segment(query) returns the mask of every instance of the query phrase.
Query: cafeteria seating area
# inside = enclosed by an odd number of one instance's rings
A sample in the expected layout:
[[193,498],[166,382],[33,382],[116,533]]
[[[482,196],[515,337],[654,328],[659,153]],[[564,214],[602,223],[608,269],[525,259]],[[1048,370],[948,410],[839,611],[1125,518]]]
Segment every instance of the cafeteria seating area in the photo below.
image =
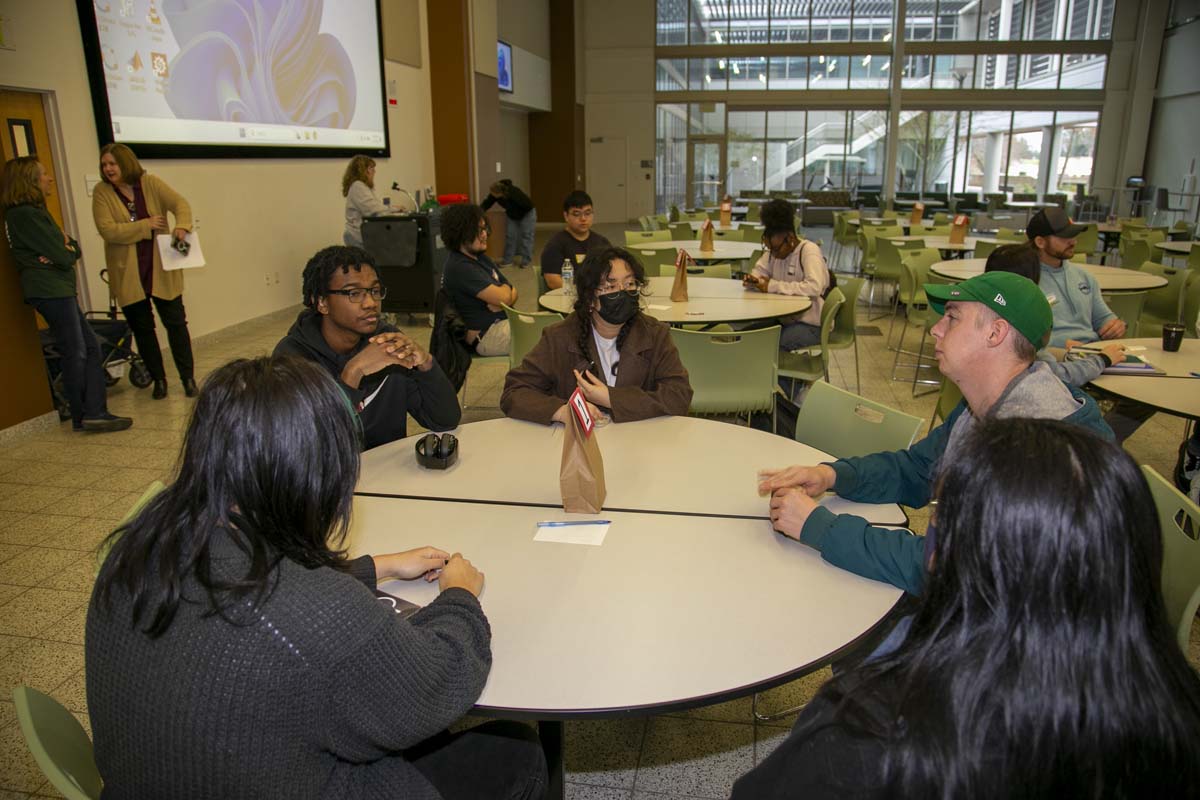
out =
[[[83,668],[83,625],[94,573],[94,548],[152,480],[168,479],[192,402],[177,392],[158,402],[123,382],[109,391],[113,411],[136,417],[136,427],[95,440],[57,428],[0,440],[0,686],[29,685],[56,698],[88,727]],[[674,714],[566,722],[566,797],[584,800],[727,798],[733,780],[761,761],[787,734],[795,716],[768,723],[754,722],[750,697]],[[866,307],[857,309],[862,395],[927,420],[934,412],[936,393],[913,399],[909,383],[891,381],[893,354],[884,344],[890,318],[869,319]],[[296,317],[299,306],[267,315],[195,340],[197,379],[231,359],[268,354]],[[0,798],[58,796],[36,765],[21,735],[8,692],[0,700]],[[1157,413],[1124,444],[1136,461],[1169,475],[1183,431],[1182,419]],[[502,417],[497,407],[506,369],[501,365],[482,364],[471,369],[463,423]],[[827,668],[759,696],[760,710],[780,710],[804,702],[830,676]],[[830,379],[834,385],[854,391],[854,350],[844,349],[832,352]],[[520,309],[535,309],[534,270],[514,268],[505,271],[521,293]],[[398,319],[401,329],[426,343],[430,330],[424,319]],[[809,228],[803,232],[829,250],[832,228]],[[602,224],[595,228],[613,241],[620,241],[626,225]],[[925,532],[926,510],[906,509],[915,532]],[[1200,667],[1200,624],[1195,626],[1188,657]],[[534,245],[538,252],[554,228],[542,225]],[[754,475],[734,475],[729,481],[751,482]]]

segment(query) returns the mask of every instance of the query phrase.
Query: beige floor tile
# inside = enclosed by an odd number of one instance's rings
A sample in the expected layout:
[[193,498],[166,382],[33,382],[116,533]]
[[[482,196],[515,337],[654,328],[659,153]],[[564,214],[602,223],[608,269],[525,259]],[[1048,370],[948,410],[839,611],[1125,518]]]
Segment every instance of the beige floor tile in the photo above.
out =
[[127,467],[122,469],[109,471],[109,475],[102,481],[93,487],[111,491],[132,492],[142,493],[154,480],[164,480],[165,476],[160,470]]
[[[45,513],[34,513],[27,516],[19,522],[0,532],[0,543],[31,546],[42,544],[51,538],[55,538],[79,524],[79,517]],[[57,511],[59,504],[55,504],[52,510]]]
[[63,487],[41,486],[29,486],[20,484],[0,483],[0,510],[19,511],[29,513],[39,511],[51,506],[57,506],[59,502],[72,494],[71,490]]
[[41,587],[66,591],[90,593],[94,584],[94,578],[97,567],[96,555],[91,552],[84,552],[78,560],[69,563],[61,569],[48,576],[39,584]]
[[125,497],[125,493],[95,489],[80,489],[54,503],[53,508],[55,514],[78,517],[91,517]]
[[73,712],[77,712],[86,714],[88,710],[87,703],[85,680],[85,670],[80,670],[71,676],[49,694],[62,705]]
[[0,542],[0,565],[25,551],[28,547],[24,545],[8,544]]
[[0,665],[0,690],[6,697],[15,685],[28,685],[45,693],[50,693],[69,677],[84,667],[83,646],[39,639],[25,639],[8,653]]
[[89,594],[41,587],[31,587],[0,606],[0,633],[13,636],[38,637],[46,630],[56,625],[69,613],[87,602]]
[[36,763],[26,744],[18,725],[10,725],[0,731],[0,789],[13,791],[32,792],[38,789],[46,782],[46,778]]
[[28,512],[14,511],[0,511],[0,532],[12,525],[28,516]]
[[[85,631],[88,608],[88,603],[84,602],[51,625],[41,631],[38,638],[50,641],[83,646],[85,642]],[[84,595],[90,597],[90,591]]]
[[0,583],[30,586],[39,585],[64,569],[71,563],[89,557],[80,551],[32,547],[14,558],[0,565]]

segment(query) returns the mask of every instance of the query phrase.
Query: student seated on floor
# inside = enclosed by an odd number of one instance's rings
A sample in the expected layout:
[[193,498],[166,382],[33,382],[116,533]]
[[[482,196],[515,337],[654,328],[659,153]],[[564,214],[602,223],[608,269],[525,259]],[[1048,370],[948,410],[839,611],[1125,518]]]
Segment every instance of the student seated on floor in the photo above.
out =
[[771,493],[769,513],[775,529],[820,551],[826,561],[856,574],[887,582],[915,595],[920,594],[926,573],[926,555],[934,542],[935,526],[931,523],[924,538],[904,531],[873,526],[859,516],[833,513],[815,501],[828,490],[855,502],[900,503],[916,508],[926,506],[932,497],[937,471],[957,464],[964,435],[986,418],[1020,417],[1058,419],[1089,429],[1106,438],[1113,438],[1094,401],[1080,390],[1064,385],[1035,354],[1045,343],[1053,322],[1049,303],[1037,284],[1007,271],[982,274],[956,285],[925,284],[931,307],[945,315],[931,329],[940,372],[961,389],[964,399],[930,435],[905,450],[877,453],[816,465],[764,471],[759,490]]
[[322,249],[309,260],[303,272],[303,301],[306,307],[274,350],[276,355],[291,354],[317,362],[337,379],[361,419],[364,450],[407,436],[407,415],[429,430],[442,431],[456,427],[462,417],[455,390],[434,358],[420,344],[381,319],[381,302],[386,292],[375,270],[373,256],[358,247],[333,246]]
[[[185,437],[177,479],[113,534],[88,610],[85,644],[86,683],[96,762],[108,796],[127,798],[419,798],[540,797],[547,781],[543,754],[531,728],[515,723],[491,723],[451,736],[444,730],[472,708],[484,686],[491,666],[490,627],[478,600],[485,576],[462,556],[432,547],[351,559],[341,550],[359,470],[356,420],[338,383],[320,366],[294,356],[270,357],[227,363],[205,381]],[[442,593],[406,620],[374,596],[376,581],[390,579],[437,581]]]
[[1162,543],[1153,499],[1138,466],[1120,448],[1079,427],[1050,420],[989,419],[964,438],[954,469],[943,471],[937,490],[938,533],[926,587],[906,639],[892,653],[866,662],[830,680],[802,712],[789,736],[757,767],[734,783],[733,800],[789,798],[1116,798],[1200,797],[1200,680],[1179,649],[1161,597]]
[[594,418],[609,414],[615,423],[666,415],[686,415],[693,395],[688,376],[669,334],[669,327],[640,311],[641,293],[647,283],[643,267],[628,250],[612,247],[589,254],[575,272],[576,299],[573,312],[564,320],[548,327],[522,363],[508,372],[500,402],[506,416],[542,423],[567,422],[569,412],[566,401],[577,387],[583,392]]

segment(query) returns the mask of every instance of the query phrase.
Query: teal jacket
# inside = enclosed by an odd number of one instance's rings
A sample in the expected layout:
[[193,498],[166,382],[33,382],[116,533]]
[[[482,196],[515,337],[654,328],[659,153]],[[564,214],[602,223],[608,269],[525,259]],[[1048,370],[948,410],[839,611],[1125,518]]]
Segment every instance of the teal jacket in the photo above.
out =
[[[847,514],[837,514],[818,506],[809,516],[801,532],[800,541],[821,552],[823,559],[838,567],[865,577],[889,583],[915,596],[921,593],[926,572],[925,537],[912,535],[909,531],[874,527],[863,518]],[[951,413],[944,422],[921,441],[904,450],[839,460],[830,464],[836,474],[834,489],[838,495],[848,500],[871,503],[897,503],[916,508],[926,506],[931,499],[938,463],[946,447],[952,428],[967,407],[964,399]],[[1115,438],[1095,402],[1078,388],[1067,386],[1073,397],[1084,405],[1062,421],[1088,428],[1109,441]],[[934,532],[931,525],[927,537]]]
[[[44,206],[24,204],[9,208],[4,215],[6,233],[15,264],[17,268],[24,299],[72,297],[76,295],[76,278],[75,263],[80,257],[79,243],[73,239],[66,241],[62,231]],[[44,257],[49,263],[41,262]]]

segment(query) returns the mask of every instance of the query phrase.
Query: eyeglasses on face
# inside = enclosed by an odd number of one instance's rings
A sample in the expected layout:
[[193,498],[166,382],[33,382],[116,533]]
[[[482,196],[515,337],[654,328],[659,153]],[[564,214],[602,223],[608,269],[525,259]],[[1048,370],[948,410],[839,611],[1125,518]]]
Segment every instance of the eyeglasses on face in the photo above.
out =
[[594,210],[591,208],[587,208],[583,209],[573,209],[568,212],[568,216],[575,220],[584,219],[588,219],[594,217]]
[[387,291],[386,287],[380,286],[367,289],[362,288],[327,290],[327,294],[334,294],[344,296],[353,304],[362,304],[367,294],[377,301],[384,299],[387,295]]
[[485,222],[480,225],[478,232],[478,236],[486,236],[490,234],[491,230],[490,223]]
[[607,294],[619,291],[635,291],[640,288],[635,278],[630,278],[620,283],[611,279],[606,280],[601,283],[598,289],[600,294]]

